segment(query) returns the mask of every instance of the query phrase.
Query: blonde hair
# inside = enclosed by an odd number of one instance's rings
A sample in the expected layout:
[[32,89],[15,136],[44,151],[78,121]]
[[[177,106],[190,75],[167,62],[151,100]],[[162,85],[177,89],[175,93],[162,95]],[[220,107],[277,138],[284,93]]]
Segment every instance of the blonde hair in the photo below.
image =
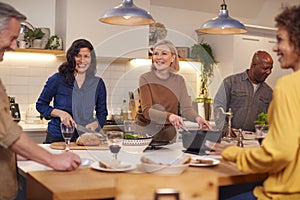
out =
[[[180,70],[179,63],[179,59],[177,50],[174,44],[171,42],[167,40],[162,40],[160,41],[153,46],[152,51],[159,46],[160,46],[164,45],[168,47],[173,55],[175,55],[175,58],[173,62],[172,62],[170,66],[173,70],[173,71],[178,72]],[[153,57],[152,59],[152,69],[156,69],[155,68],[153,64]]]

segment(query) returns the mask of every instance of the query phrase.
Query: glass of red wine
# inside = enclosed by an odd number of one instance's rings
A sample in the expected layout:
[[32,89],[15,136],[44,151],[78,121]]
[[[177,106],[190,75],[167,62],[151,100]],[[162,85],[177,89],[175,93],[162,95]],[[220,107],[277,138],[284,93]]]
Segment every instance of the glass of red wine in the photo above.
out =
[[256,138],[258,141],[260,145],[261,145],[263,138],[264,140],[265,134],[263,132],[263,130],[265,126],[265,124],[256,124],[255,126]]
[[65,151],[70,151],[69,145],[70,143],[70,141],[74,134],[75,127],[73,125],[69,126],[65,125],[62,123],[60,125],[63,138],[64,138],[66,144],[65,149]]
[[107,135],[107,140],[109,149],[112,154],[113,154],[114,160],[117,160],[117,156],[122,146],[123,142],[123,132],[121,131],[109,131],[105,134]]

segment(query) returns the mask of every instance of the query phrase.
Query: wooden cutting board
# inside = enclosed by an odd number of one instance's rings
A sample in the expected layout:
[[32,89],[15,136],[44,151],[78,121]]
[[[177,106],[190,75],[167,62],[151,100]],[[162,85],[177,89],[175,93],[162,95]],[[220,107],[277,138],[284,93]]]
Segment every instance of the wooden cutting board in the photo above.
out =
[[[75,143],[76,142],[71,142],[69,146],[71,150],[104,150],[108,149],[108,148],[107,144],[101,144],[98,146],[80,146]],[[55,142],[50,144],[50,148],[60,150],[64,150],[65,148],[65,142]]]

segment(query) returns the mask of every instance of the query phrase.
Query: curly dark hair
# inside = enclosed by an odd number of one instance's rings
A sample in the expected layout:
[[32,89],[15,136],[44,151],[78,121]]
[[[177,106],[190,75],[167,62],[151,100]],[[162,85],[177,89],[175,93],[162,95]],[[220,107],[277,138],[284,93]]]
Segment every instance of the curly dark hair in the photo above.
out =
[[79,40],[75,40],[67,51],[66,58],[67,56],[67,61],[61,64],[58,69],[60,74],[64,75],[66,79],[66,83],[70,85],[73,85],[75,79],[74,75],[76,63],[75,62],[75,57],[79,52],[81,48],[87,48],[90,50],[91,54],[91,64],[89,68],[86,73],[86,77],[93,76],[96,74],[96,56],[92,44],[88,41],[84,39],[77,39]]
[[280,27],[284,28],[288,33],[290,42],[291,43],[294,45],[298,55],[300,56],[300,6],[293,6],[291,7],[285,7],[282,13],[276,16],[275,21],[276,22],[275,26],[279,28]]

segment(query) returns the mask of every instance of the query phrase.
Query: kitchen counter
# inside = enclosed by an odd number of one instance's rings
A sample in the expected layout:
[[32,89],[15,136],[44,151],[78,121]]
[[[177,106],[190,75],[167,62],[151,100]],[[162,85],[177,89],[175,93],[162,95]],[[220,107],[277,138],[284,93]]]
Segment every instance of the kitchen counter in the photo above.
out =
[[31,132],[35,131],[40,132],[45,132],[47,129],[47,124],[43,123],[37,124],[28,124],[23,121],[20,121],[18,124],[23,128],[24,132]]

